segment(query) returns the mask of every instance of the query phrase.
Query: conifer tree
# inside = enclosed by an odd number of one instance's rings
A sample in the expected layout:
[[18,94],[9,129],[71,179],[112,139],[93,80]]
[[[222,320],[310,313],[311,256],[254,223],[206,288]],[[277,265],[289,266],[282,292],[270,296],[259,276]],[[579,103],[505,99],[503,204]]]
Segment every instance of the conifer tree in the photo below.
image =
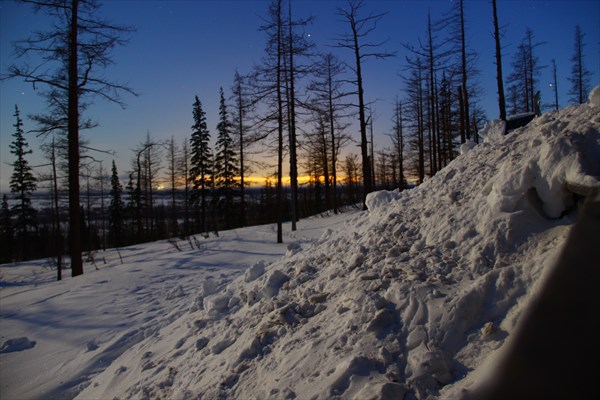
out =
[[32,153],[24,136],[23,126],[18,107],[15,105],[15,113],[16,123],[13,125],[16,129],[13,135],[14,140],[10,145],[11,153],[16,156],[16,160],[11,164],[13,171],[10,181],[10,186],[11,192],[15,195],[16,203],[11,209],[11,213],[15,216],[14,228],[16,237],[19,242],[19,248],[23,251],[30,234],[36,229],[36,211],[31,204],[31,193],[37,189],[36,180],[25,156]]
[[117,246],[122,246],[124,243],[125,205],[122,199],[122,186],[118,176],[117,168],[114,159],[112,163],[111,188],[110,195],[111,200],[108,208],[109,214],[109,235],[112,245]]
[[232,226],[234,199],[237,189],[236,177],[239,173],[235,151],[234,142],[231,136],[231,123],[230,123],[224,97],[223,89],[221,87],[220,92],[220,102],[219,111],[220,119],[217,128],[218,134],[215,146],[215,152],[216,150],[214,169],[215,185],[217,192],[216,194],[223,197],[224,201],[222,210],[225,217],[226,225],[228,228]]
[[190,141],[191,158],[190,179],[192,185],[190,201],[198,211],[200,209],[200,228],[203,232],[207,232],[206,222],[207,202],[212,180],[212,153],[209,144],[210,138],[210,134],[207,127],[206,117],[199,99],[196,95],[193,107],[193,112],[194,124],[192,127],[192,133]]

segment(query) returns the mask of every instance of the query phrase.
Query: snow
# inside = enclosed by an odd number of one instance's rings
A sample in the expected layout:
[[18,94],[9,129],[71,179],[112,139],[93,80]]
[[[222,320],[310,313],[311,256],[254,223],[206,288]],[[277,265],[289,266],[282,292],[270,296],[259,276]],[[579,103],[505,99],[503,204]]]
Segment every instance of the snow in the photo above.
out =
[[270,225],[221,232],[219,237],[177,243],[180,249],[165,241],[119,249],[124,263],[114,249],[96,255],[97,269],[88,264],[84,276],[55,283],[45,260],[0,266],[1,337],[0,382],[2,399],[68,397],[83,399],[193,398],[354,399],[466,399],[494,370],[527,308],[543,286],[578,215],[578,198],[568,188],[600,189],[600,114],[596,105],[591,103],[547,113],[505,136],[503,124],[493,123],[482,133],[483,140],[419,187],[401,192],[374,192],[367,197],[368,211],[351,211],[299,221],[299,230],[291,233],[285,224],[285,244],[274,244],[275,228]]
[[589,103],[596,107],[600,107],[600,85],[598,85],[590,92],[589,97]]

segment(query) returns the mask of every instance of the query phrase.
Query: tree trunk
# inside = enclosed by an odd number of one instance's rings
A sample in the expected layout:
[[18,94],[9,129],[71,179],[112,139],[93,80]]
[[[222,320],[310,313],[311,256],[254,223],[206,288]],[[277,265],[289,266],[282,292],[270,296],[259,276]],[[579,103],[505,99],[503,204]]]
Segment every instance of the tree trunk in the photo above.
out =
[[[334,114],[333,101],[333,78],[331,72],[331,65],[328,60],[328,100],[329,126],[331,138],[332,175],[332,203],[334,214],[338,214],[337,201],[337,183],[336,160],[337,156],[336,151],[335,128]],[[328,178],[326,175],[326,179]]]
[[291,231],[297,231],[296,223],[298,220],[298,181],[296,143],[295,98],[294,65],[293,56],[294,52],[293,41],[292,23],[291,0],[288,4],[289,18],[289,61],[290,98],[289,108],[290,114],[289,118],[290,122],[289,130],[290,156],[290,169],[291,201]]
[[362,167],[363,173],[363,210],[367,210],[366,203],[366,195],[373,191],[372,182],[371,164],[369,160],[367,135],[366,128],[366,123],[364,97],[363,84],[361,68],[360,51],[357,32],[355,24],[353,22],[352,27],[356,67],[359,104],[359,113],[361,144]]
[[78,0],[72,0],[71,7],[71,21],[69,37],[69,53],[68,72],[69,76],[68,93],[68,161],[69,201],[69,250],[71,261],[71,269],[73,277],[83,274],[83,270],[80,222],[81,218],[79,202],[80,198],[79,175],[80,160],[78,131],[79,127],[78,101],[79,97],[78,78]]
[[[244,177],[245,179],[244,162],[244,129],[243,125],[244,111],[244,105],[242,97],[242,88],[241,83],[239,80],[237,83],[237,92],[238,96],[237,101],[239,121],[239,143],[240,177],[240,213],[241,225],[242,227],[246,226],[246,215],[245,192],[245,184]],[[236,77],[239,76],[236,72]]]
[[437,131],[436,108],[436,96],[435,73],[434,64],[432,31],[430,14],[428,16],[428,32],[429,54],[429,80],[430,84],[429,91],[430,100],[429,104],[430,110],[430,163],[431,161],[430,170],[431,177],[437,172]]
[[496,0],[492,0],[493,9],[494,31],[495,44],[496,56],[497,82],[498,92],[499,116],[501,120],[506,121],[505,95],[504,94],[503,80],[502,67],[501,55],[500,36],[498,24],[497,9]]
[[57,266],[57,279],[59,282],[62,278],[62,257],[63,245],[61,229],[60,222],[60,215],[58,197],[57,174],[56,166],[55,145],[53,138],[52,145],[52,150],[51,157],[53,177],[53,187],[54,191],[53,196],[54,207],[55,231]]
[[[470,139],[470,124],[467,122],[470,120],[469,99],[467,83],[467,72],[466,49],[465,29],[464,22],[464,17],[463,0],[460,0],[459,6],[460,8],[461,32],[461,41],[462,63],[462,83],[463,103],[464,121],[466,121],[465,132],[467,139]],[[478,140],[474,138],[476,141]]]
[[276,83],[278,111],[278,157],[277,180],[276,197],[277,239],[277,243],[283,243],[282,227],[283,213],[282,207],[283,203],[282,192],[282,176],[283,154],[283,109],[281,89],[281,81],[282,69],[281,60],[283,56],[282,51],[282,34],[281,11],[281,1],[278,0],[277,19],[277,44],[278,48],[277,55],[277,76]]

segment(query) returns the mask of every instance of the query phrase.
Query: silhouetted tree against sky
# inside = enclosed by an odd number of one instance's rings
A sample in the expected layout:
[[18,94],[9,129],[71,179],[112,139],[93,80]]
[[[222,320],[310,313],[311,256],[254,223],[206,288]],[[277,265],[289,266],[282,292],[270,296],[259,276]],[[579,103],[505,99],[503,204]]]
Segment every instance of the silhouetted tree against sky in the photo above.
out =
[[497,0],[492,0],[493,14],[494,35],[495,45],[495,57],[496,71],[497,87],[499,111],[499,119],[506,121],[506,113],[505,98],[502,65],[502,59],[500,39],[500,34],[497,11]]
[[172,135],[166,144],[167,155],[166,155],[168,179],[171,198],[171,202],[170,235],[176,236],[178,231],[178,225],[176,209],[177,204],[176,197],[177,188],[178,182],[179,164],[179,148],[175,139]]
[[277,229],[276,237],[277,243],[283,243],[282,224],[284,216],[283,175],[285,112],[285,103],[284,98],[286,89],[285,58],[285,51],[286,47],[282,4],[282,0],[272,0],[268,9],[268,15],[259,29],[266,34],[266,41],[265,52],[261,62],[256,66],[252,75],[253,85],[253,93],[255,100],[265,106],[265,114],[257,123],[257,130],[262,132],[260,139],[266,140],[274,137],[274,147],[277,153],[276,194],[276,204],[275,209]]
[[217,125],[217,137],[215,145],[215,160],[213,168],[216,192],[213,196],[222,197],[223,201],[221,211],[226,223],[226,229],[233,227],[233,218],[236,214],[234,208],[234,198],[238,193],[238,183],[235,178],[239,175],[238,162],[233,139],[231,133],[232,128],[225,101],[223,89],[220,88],[219,122]]
[[395,159],[396,164],[398,167],[398,180],[397,178],[398,188],[401,190],[405,188],[406,178],[404,164],[405,141],[404,134],[404,127],[403,104],[397,96],[394,103],[394,114],[392,118],[393,126],[392,133],[389,135],[392,141],[393,149],[392,155]]
[[206,116],[198,96],[196,96],[193,105],[193,114],[194,124],[192,127],[192,133],[190,141],[191,164],[190,173],[190,180],[192,184],[191,195],[190,201],[196,209],[200,207],[200,228],[205,234],[207,231],[206,221],[207,203],[207,197],[212,185],[213,174],[212,171],[212,161],[213,157],[210,147],[210,142],[211,136],[208,129],[206,121]]
[[554,98],[554,103],[553,105],[555,110],[559,109],[558,91],[557,72],[557,67],[556,60],[554,59],[553,58],[551,62],[552,66],[552,74],[553,80],[551,84],[552,88],[553,88]]
[[[13,171],[10,181],[10,190],[14,195],[16,202],[11,209],[11,214],[15,217],[14,224],[14,232],[19,245],[19,249],[23,252],[30,235],[35,230],[37,225],[36,216],[36,211],[31,204],[31,194],[37,189],[36,179],[32,172],[32,168],[25,157],[32,152],[24,136],[23,126],[18,107],[15,105],[15,115],[16,121],[14,125],[15,129],[13,136],[14,141],[10,144],[11,152],[15,157],[15,161],[11,164]],[[25,257],[25,254],[20,254],[19,257]]]
[[250,121],[250,115],[254,108],[254,105],[251,98],[251,93],[249,89],[245,78],[236,70],[234,76],[234,81],[231,89],[232,93],[231,100],[233,104],[232,111],[232,134],[237,135],[239,169],[240,183],[240,225],[245,226],[247,221],[246,216],[246,198],[245,187],[247,184],[245,180],[246,173],[248,168],[245,157],[247,147],[251,144],[251,139],[249,133],[252,123]]
[[536,48],[545,43],[543,42],[534,42],[535,38],[533,31],[527,27],[524,37],[513,55],[513,60],[511,64],[514,69],[507,79],[514,88],[515,86],[518,96],[518,112],[533,112],[535,109],[535,95],[539,88],[539,82],[542,66],[538,57],[535,52]]
[[579,25],[576,25],[575,32],[574,51],[570,60],[572,64],[571,76],[569,78],[571,85],[571,89],[568,94],[572,96],[571,101],[577,104],[583,104],[587,99],[590,88],[590,78],[591,74],[584,64],[584,35]]
[[99,4],[94,0],[22,0],[32,5],[36,11],[46,13],[53,18],[52,29],[46,32],[34,32],[28,39],[15,43],[15,51],[18,58],[29,54],[40,57],[37,65],[22,64],[9,66],[9,76],[23,79],[35,85],[43,84],[48,90],[39,92],[46,98],[54,98],[62,102],[62,108],[67,119],[69,174],[69,249],[71,260],[72,277],[83,274],[82,251],[80,228],[81,224],[79,178],[80,163],[79,126],[80,113],[86,100],[95,96],[125,106],[120,97],[121,92],[134,93],[127,86],[109,81],[99,71],[113,63],[111,52],[115,47],[124,43],[123,35],[132,31],[129,27],[115,25],[98,18]]
[[325,113],[325,120],[330,143],[329,147],[331,167],[330,173],[331,179],[327,175],[325,181],[326,193],[328,192],[330,183],[332,191],[331,199],[332,203],[331,206],[337,215],[338,209],[337,176],[338,167],[337,164],[339,152],[343,145],[349,138],[343,133],[348,124],[343,122],[343,119],[347,118],[347,110],[350,106],[346,102],[346,98],[351,94],[344,88],[344,80],[343,76],[346,71],[345,65],[332,53],[322,54],[316,66],[313,79],[308,88],[309,92],[315,97],[309,99],[308,102],[318,107],[320,112]]
[[114,160],[112,161],[111,176],[111,180],[110,201],[108,209],[109,227],[109,237],[112,245],[118,247],[124,245],[124,237],[125,231],[124,227],[125,221],[125,205],[122,199],[122,195],[123,189],[118,174],[117,167]]
[[359,119],[360,127],[360,141],[362,161],[363,177],[363,208],[366,209],[366,195],[373,190],[372,174],[368,151],[367,123],[364,94],[364,86],[362,68],[363,62],[370,58],[383,59],[391,57],[396,54],[392,52],[380,51],[376,50],[386,42],[369,42],[367,38],[371,33],[375,31],[377,24],[385,15],[385,13],[370,13],[365,16],[361,16],[361,11],[365,4],[364,0],[359,1],[349,0],[346,8],[338,8],[338,13],[344,20],[348,22],[350,33],[342,35],[337,39],[337,47],[349,49],[354,53],[354,63],[349,67],[355,75],[355,79],[351,82],[357,87]]

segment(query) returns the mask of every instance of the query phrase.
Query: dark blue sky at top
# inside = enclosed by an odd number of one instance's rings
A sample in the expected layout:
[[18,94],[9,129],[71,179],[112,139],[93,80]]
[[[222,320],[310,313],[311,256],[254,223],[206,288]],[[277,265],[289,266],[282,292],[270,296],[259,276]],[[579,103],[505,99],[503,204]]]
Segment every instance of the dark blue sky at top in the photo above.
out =
[[[180,143],[191,134],[193,100],[196,94],[202,100],[212,135],[216,136],[220,85],[228,94],[236,67],[243,74],[249,72],[264,54],[265,35],[258,30],[270,2],[262,0],[182,1],[108,0],[102,2],[102,16],[113,22],[137,27],[128,44],[114,51],[115,64],[105,71],[105,75],[116,81],[127,83],[139,93],[139,97],[125,96],[127,109],[99,100],[86,113],[101,125],[86,134],[94,147],[116,151],[115,159],[122,174],[130,169],[131,149],[144,140],[147,132],[157,139],[175,138]],[[579,24],[585,34],[585,64],[592,73],[591,86],[598,84],[600,75],[600,0],[498,0],[499,18],[505,29],[503,56],[505,76],[511,72],[512,55],[524,35],[526,27],[530,27],[539,41],[545,43],[536,49],[541,63],[548,66],[541,72],[540,85],[543,102],[550,102],[553,96],[550,62],[554,57],[558,66],[559,101],[561,106],[569,104],[569,83],[566,78],[570,74],[575,25]],[[436,21],[454,5],[452,1],[367,0],[364,12],[388,12],[372,35],[373,41],[388,39],[384,49],[397,52],[397,57],[383,61],[371,60],[364,67],[365,93],[367,100],[374,101],[376,148],[390,146],[385,134],[391,130],[391,113],[395,96],[403,97],[402,73],[406,64],[403,43],[417,44],[418,38],[424,38],[428,11]],[[498,118],[497,106],[491,2],[487,0],[465,1],[469,46],[479,54],[476,67],[481,71],[478,79],[483,90],[480,103],[489,119]],[[0,191],[5,192],[12,168],[5,164],[14,161],[8,150],[14,130],[14,104],[20,107],[26,130],[35,128],[27,116],[44,110],[44,102],[29,85],[16,80],[0,82]],[[338,36],[348,32],[348,26],[336,13],[336,7],[345,7],[346,1],[296,0],[292,3],[295,16],[301,18],[311,15],[317,18],[305,31],[322,51],[331,51],[342,58],[351,60],[350,51],[330,47]],[[46,16],[33,14],[31,6],[4,0],[0,3],[0,69],[3,73],[13,60],[11,41],[26,38],[32,30],[43,29],[48,23]],[[43,163],[36,138],[27,136],[35,154],[29,156],[33,164]],[[106,160],[105,169],[113,157],[97,155]],[[352,126],[348,132],[358,139],[358,134]],[[353,145],[347,151],[357,152]]]

